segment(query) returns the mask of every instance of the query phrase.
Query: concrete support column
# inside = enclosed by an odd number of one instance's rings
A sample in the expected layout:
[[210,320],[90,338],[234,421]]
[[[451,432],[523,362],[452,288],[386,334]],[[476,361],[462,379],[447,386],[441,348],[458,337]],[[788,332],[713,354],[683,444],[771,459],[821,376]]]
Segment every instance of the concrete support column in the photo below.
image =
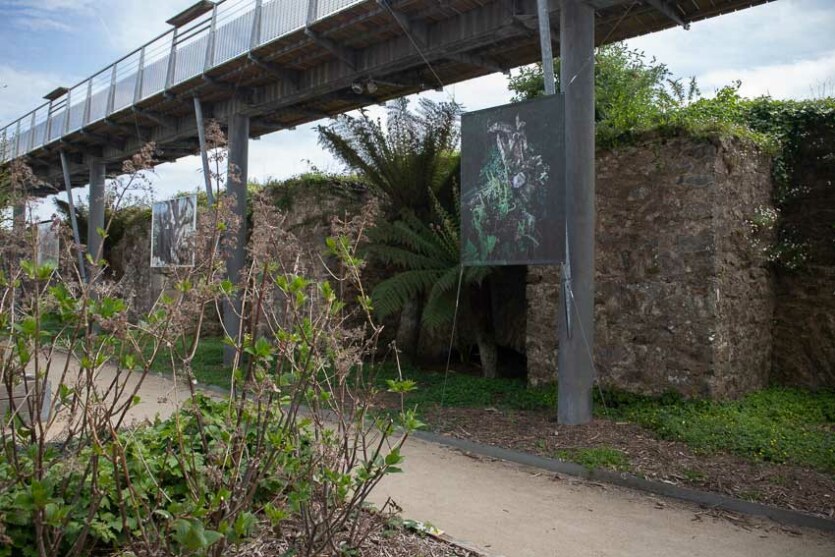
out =
[[[250,129],[250,118],[237,114],[230,117],[228,129],[228,149],[229,155],[227,181],[227,195],[231,197],[234,207],[234,212],[240,221],[235,236],[235,245],[227,260],[227,272],[229,279],[237,286],[246,262],[247,219],[248,146]],[[228,334],[234,338],[241,333],[241,295],[235,295],[230,303],[224,305],[223,324]],[[224,356],[224,365],[231,365],[235,354],[231,347],[225,347]]]
[[[91,159],[89,163],[89,212],[87,238],[87,253],[95,260],[101,259],[103,255],[103,239],[98,230],[105,228],[105,182],[106,168],[104,163],[97,159]],[[91,272],[91,278],[95,274],[95,268]]]
[[565,424],[582,424],[592,420],[592,393],[594,378],[593,354],[594,338],[595,163],[595,146],[594,35],[594,9],[583,0],[562,0],[560,15],[561,55],[561,88],[565,97],[566,176],[566,216],[568,276],[564,277],[565,285],[561,297],[558,364],[559,384],[558,409],[558,422]]

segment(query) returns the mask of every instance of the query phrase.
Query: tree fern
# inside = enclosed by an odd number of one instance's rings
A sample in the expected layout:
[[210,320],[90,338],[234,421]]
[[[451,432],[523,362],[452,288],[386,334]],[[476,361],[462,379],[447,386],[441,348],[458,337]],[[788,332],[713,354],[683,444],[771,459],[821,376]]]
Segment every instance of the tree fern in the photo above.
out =
[[399,268],[400,272],[381,282],[372,292],[374,306],[381,316],[389,315],[399,310],[410,300],[419,295],[427,301],[423,309],[422,324],[428,328],[436,328],[449,323],[454,316],[459,276],[465,293],[470,286],[480,283],[489,273],[489,268],[479,267],[460,268],[460,207],[457,201],[457,189],[452,185],[453,197],[456,201],[452,212],[447,211],[432,191],[428,194],[434,217],[428,224],[409,212],[405,212],[400,220],[380,223],[369,232],[370,243],[368,251],[379,260]]
[[[381,220],[369,232],[368,256],[397,269],[394,274],[377,285],[372,292],[372,300],[378,316],[384,317],[401,311],[401,327],[409,313],[403,310],[416,300],[424,301],[421,320],[424,329],[438,328],[453,320],[460,278],[462,299],[468,301],[490,271],[487,267],[460,267],[460,209],[456,184],[460,169],[460,159],[454,152],[458,145],[460,107],[453,103],[437,103],[424,99],[415,111],[410,111],[406,100],[398,100],[388,105],[386,126],[362,112],[359,117],[340,116],[329,126],[319,128],[320,143],[351,169],[363,175],[372,190],[383,198],[387,208],[387,218]],[[480,330],[491,329],[492,325],[475,316],[474,309],[462,304],[462,316],[471,315],[470,324]],[[414,353],[417,339],[409,339],[415,346],[405,347],[406,353]],[[476,335],[484,339],[490,335]]]
[[359,117],[339,116],[331,125],[318,127],[320,143],[348,167],[364,176],[373,190],[384,198],[391,215],[396,215],[403,211],[412,212],[419,218],[429,218],[431,211],[430,192],[438,193],[450,174],[450,155],[457,147],[459,135],[458,122],[460,107],[454,103],[436,103],[423,98],[416,111],[410,111],[408,101],[400,99],[387,104],[387,122],[385,126],[362,110]]

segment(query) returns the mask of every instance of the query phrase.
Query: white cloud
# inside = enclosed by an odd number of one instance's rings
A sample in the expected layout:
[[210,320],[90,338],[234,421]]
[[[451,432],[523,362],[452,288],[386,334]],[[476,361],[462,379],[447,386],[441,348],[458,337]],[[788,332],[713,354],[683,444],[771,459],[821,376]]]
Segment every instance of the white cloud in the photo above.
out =
[[7,0],[4,4],[9,7],[39,9],[49,11],[81,11],[93,4],[97,0]]
[[696,77],[704,93],[711,93],[717,89],[737,79],[741,80],[740,94],[747,97],[755,97],[763,95],[769,95],[775,98],[801,98],[820,97],[822,92],[830,95],[835,94],[835,50],[815,58],[786,63],[759,66],[746,69],[721,69],[709,71]]
[[26,70],[20,70],[7,65],[0,65],[0,125],[4,125],[30,111],[43,101],[39,100],[42,96],[62,84],[70,82],[66,77],[55,74]]
[[133,51],[171,28],[164,22],[174,15],[193,4],[195,0],[118,0],[118,9],[114,9],[114,2],[110,0],[94,0],[93,11],[99,24],[106,29],[107,35],[113,49],[120,56]]
[[11,26],[30,31],[52,31],[73,32],[74,28],[71,22],[78,17],[88,13],[91,6],[95,0],[8,0],[0,5],[0,12],[10,24]]
[[835,49],[835,11],[832,0],[780,0],[711,19],[694,23],[689,31],[677,28],[651,34],[629,40],[628,44],[667,64],[676,75],[685,76],[705,74],[707,70],[729,69],[744,70],[754,67],[813,58],[825,52]]

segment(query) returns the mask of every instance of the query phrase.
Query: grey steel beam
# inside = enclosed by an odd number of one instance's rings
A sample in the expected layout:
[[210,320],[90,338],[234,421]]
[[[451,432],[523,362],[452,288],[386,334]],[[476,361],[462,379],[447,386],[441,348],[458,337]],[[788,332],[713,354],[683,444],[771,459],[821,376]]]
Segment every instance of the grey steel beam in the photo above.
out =
[[[89,214],[87,236],[87,253],[96,264],[103,256],[103,238],[101,233],[105,226],[105,182],[106,166],[100,159],[92,158],[88,161],[89,171]],[[95,277],[96,268],[92,267],[90,276]]]
[[194,106],[201,158],[204,177],[204,182],[208,201],[211,206],[215,203],[212,187],[211,174],[209,165],[208,154],[205,131],[205,123],[203,117],[202,105],[199,97],[194,96]]
[[[226,188],[234,207],[234,212],[239,222],[233,241],[234,245],[226,260],[227,276],[234,285],[238,286],[246,261],[247,221],[248,146],[250,131],[250,120],[248,116],[234,114],[229,117],[227,134],[228,144],[228,170]],[[241,316],[242,310],[242,299],[239,292],[235,292],[223,308],[223,323],[227,334],[236,339],[243,333]],[[224,350],[224,364],[228,366],[234,362],[235,350],[227,345]]]
[[236,96],[246,95],[247,96],[251,96],[252,92],[251,88],[247,87],[243,87],[238,85],[222,81],[217,78],[204,74],[202,77],[204,83],[219,89],[221,89],[229,92]]
[[317,44],[330,52],[345,63],[352,69],[357,69],[357,52],[353,49],[340,45],[328,38],[322,36],[306,26],[304,33]]
[[[517,27],[524,29],[531,35],[539,33],[539,26],[538,13],[536,14],[517,14],[513,16],[513,20]],[[549,20],[550,37],[553,44],[559,44],[559,26]],[[537,4],[537,12],[539,11],[539,7]],[[548,3],[546,2],[546,8]]]
[[428,27],[423,23],[415,20],[393,6],[391,0],[376,0],[378,4],[386,10],[404,31],[409,37],[409,39],[415,42],[415,46],[421,50],[427,48],[429,40]]
[[176,119],[154,111],[147,110],[134,106],[131,110],[136,114],[150,120],[163,127],[176,127],[177,124]]
[[105,146],[112,146],[120,150],[124,150],[126,146],[126,141],[122,138],[90,132],[85,130],[80,131],[81,136],[90,140],[99,145]]
[[149,136],[152,132],[152,128],[140,125],[136,123],[132,125],[128,124],[124,124],[116,122],[111,119],[105,119],[103,122],[105,126],[113,130],[125,133],[131,136],[137,135],[144,136]]
[[310,118],[318,120],[331,117],[331,114],[324,111],[313,110],[306,108],[298,107],[294,107],[290,109],[283,110],[282,113],[290,113],[299,114],[306,118]]
[[176,71],[177,55],[177,47],[179,32],[179,27],[175,27],[172,35],[170,52],[169,54],[164,91],[166,91],[174,84]]
[[248,59],[258,66],[274,76],[277,79],[290,82],[294,87],[298,88],[301,76],[301,71],[284,68],[272,62],[260,58],[254,53],[248,53]]
[[253,121],[251,127],[258,130],[261,135],[289,129],[291,129],[296,126],[287,126],[287,125],[275,122],[263,121]]
[[69,89],[66,94],[65,112],[64,117],[63,136],[68,135],[71,118],[72,96],[72,89]]
[[[105,115],[108,116],[114,111],[117,79],[117,66],[115,63],[112,68],[110,82],[108,90],[107,106],[106,107]],[[86,116],[84,122],[85,125],[89,123],[89,102]],[[90,98],[92,89],[92,80],[89,81],[90,91],[88,94],[88,98]]]
[[142,99],[144,80],[144,78],[146,47],[144,45],[140,51],[140,55],[138,63],[137,74],[134,92],[134,104],[138,103]]
[[448,55],[448,59],[469,65],[485,69],[493,73],[504,73],[508,68],[504,67],[496,62],[486,57],[467,53],[457,53]]
[[78,262],[78,270],[83,282],[87,282],[87,276],[84,259],[81,248],[82,247],[72,192],[72,184],[70,166],[69,161],[65,152],[62,149],[59,154],[67,196],[68,207],[75,245],[74,248],[77,254]]
[[587,423],[592,420],[592,391],[595,377],[593,360],[594,338],[595,159],[594,111],[595,103],[594,78],[594,9],[582,0],[562,0],[561,15],[561,87],[565,97],[565,135],[566,141],[565,164],[566,196],[566,264],[563,268],[558,357],[558,423],[573,425]]
[[204,73],[209,70],[214,66],[214,62],[216,43],[217,18],[218,12],[217,3],[212,8],[212,15],[210,25],[204,62]]
[[250,50],[254,50],[261,42],[262,21],[262,8],[263,0],[255,0],[255,6],[253,16],[253,22],[250,39]]
[[682,27],[686,30],[690,30],[690,23],[685,21],[682,17],[676,10],[676,8],[673,3],[666,0],[644,0],[646,4],[650,5],[674,22]]

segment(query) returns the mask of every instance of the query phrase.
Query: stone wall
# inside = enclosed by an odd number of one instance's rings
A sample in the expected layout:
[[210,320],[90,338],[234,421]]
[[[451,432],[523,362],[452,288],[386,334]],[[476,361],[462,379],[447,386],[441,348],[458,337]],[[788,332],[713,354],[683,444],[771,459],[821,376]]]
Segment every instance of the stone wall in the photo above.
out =
[[776,304],[774,326],[774,380],[783,384],[810,387],[835,387],[835,148],[835,122],[830,122],[809,130],[793,164],[792,185],[797,188],[797,194],[789,198],[780,209],[783,231],[787,238],[804,245],[807,262],[802,268],[794,272],[778,267],[776,274]]
[[[631,146],[597,153],[596,329],[595,358],[601,383],[646,394],[675,390],[687,396],[729,397],[766,384],[771,364],[771,321],[773,298],[770,276],[760,249],[751,240],[746,222],[757,208],[771,206],[771,167],[769,158],[750,143],[739,140],[647,137]],[[532,266],[528,273],[527,357],[529,383],[552,382],[556,377],[558,269]]]
[[[302,177],[281,183],[268,185],[262,193],[268,203],[278,207],[284,216],[284,229],[292,234],[299,243],[301,254],[299,264],[301,273],[314,280],[326,280],[329,275],[327,269],[322,265],[322,261],[327,259],[325,239],[332,234],[331,229],[333,218],[350,219],[359,214],[363,206],[368,201],[369,195],[360,183],[331,181],[305,181]],[[254,202],[252,210],[258,210],[258,203]]]

